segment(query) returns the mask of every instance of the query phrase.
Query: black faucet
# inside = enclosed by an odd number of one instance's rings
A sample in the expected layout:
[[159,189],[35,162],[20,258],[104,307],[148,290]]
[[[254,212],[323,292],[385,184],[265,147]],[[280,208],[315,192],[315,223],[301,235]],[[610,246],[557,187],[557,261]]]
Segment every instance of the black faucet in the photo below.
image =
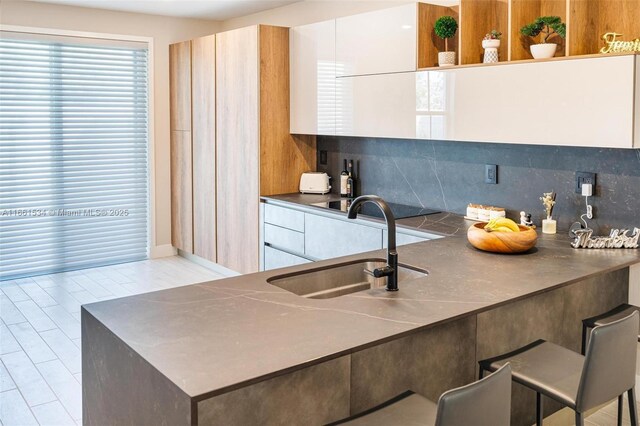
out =
[[348,215],[348,219],[356,219],[360,206],[365,203],[370,202],[378,206],[382,212],[386,221],[388,242],[387,243],[387,265],[381,268],[377,268],[371,272],[375,278],[387,277],[386,291],[398,291],[398,255],[396,249],[396,228],[394,216],[388,204],[380,197],[373,195],[364,195],[354,199],[349,208]]

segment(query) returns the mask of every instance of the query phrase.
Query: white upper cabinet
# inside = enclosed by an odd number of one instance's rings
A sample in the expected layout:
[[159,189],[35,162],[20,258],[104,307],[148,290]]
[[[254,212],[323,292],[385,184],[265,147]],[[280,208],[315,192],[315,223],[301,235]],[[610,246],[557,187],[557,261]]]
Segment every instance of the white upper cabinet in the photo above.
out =
[[296,134],[334,135],[336,115],[335,88],[336,79],[335,66],[335,20],[331,20],[312,24],[290,28],[290,132]]
[[346,77],[336,79],[336,99],[337,109],[340,113],[336,122],[336,134],[348,136],[404,138],[415,138],[416,118],[415,92],[416,94],[415,73],[392,73],[386,74]]
[[417,70],[417,6],[416,3],[336,19],[336,72],[338,77],[347,76],[412,71]]
[[401,138],[566,146],[629,148],[640,147],[634,140],[634,126],[637,140],[640,127],[640,118],[633,114],[640,108],[636,69],[640,68],[640,56],[618,56],[534,62],[515,64],[458,68],[405,73],[338,78],[336,92],[337,109],[340,113],[337,118],[337,135]]

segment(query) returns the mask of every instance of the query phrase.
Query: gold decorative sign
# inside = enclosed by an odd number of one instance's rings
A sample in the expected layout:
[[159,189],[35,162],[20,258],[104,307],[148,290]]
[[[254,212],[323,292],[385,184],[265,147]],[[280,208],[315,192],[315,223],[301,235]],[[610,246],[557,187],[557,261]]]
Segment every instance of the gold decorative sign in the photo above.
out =
[[640,38],[636,38],[635,40],[629,41],[620,40],[621,34],[613,32],[609,32],[602,35],[605,45],[599,52],[603,54],[613,53],[636,52],[640,52]]

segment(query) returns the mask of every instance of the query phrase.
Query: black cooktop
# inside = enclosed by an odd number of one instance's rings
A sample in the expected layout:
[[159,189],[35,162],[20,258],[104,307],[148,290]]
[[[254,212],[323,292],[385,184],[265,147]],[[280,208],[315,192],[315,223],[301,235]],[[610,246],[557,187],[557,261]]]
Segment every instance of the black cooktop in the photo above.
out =
[[[423,207],[406,205],[393,203],[387,203],[396,219],[399,219],[440,213],[440,211]],[[360,207],[359,214],[379,218],[383,218],[382,211],[377,206],[370,203],[365,203]],[[339,201],[332,201],[328,203],[328,208],[347,212],[352,200],[350,199],[344,199]]]

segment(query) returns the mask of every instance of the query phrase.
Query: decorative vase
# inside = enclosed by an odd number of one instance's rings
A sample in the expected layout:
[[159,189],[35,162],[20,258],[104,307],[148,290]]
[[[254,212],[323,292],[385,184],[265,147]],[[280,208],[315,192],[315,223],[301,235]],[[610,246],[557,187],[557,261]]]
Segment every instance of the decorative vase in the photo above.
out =
[[543,220],[542,223],[542,232],[546,234],[556,234],[556,226],[557,228],[556,220],[553,220],[551,216],[547,217],[549,218]]
[[553,43],[544,43],[540,44],[535,44],[530,46],[530,50],[532,55],[535,59],[542,59],[551,58],[555,55],[557,48],[557,44]]
[[446,51],[444,52],[439,52],[438,55],[438,63],[440,67],[448,66],[452,66],[455,65],[456,59],[456,52],[452,51]]
[[499,60],[498,49],[500,45],[500,39],[489,39],[487,40],[482,40],[482,46],[485,50],[483,59],[483,63],[497,63]]

